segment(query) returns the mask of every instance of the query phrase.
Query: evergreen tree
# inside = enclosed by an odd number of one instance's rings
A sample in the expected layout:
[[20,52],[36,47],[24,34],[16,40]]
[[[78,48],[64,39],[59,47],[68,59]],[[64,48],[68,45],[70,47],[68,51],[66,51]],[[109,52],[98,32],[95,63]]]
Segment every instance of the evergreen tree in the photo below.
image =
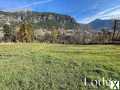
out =
[[4,39],[5,42],[11,42],[12,40],[12,36],[13,32],[11,26],[9,24],[5,24],[3,27]]

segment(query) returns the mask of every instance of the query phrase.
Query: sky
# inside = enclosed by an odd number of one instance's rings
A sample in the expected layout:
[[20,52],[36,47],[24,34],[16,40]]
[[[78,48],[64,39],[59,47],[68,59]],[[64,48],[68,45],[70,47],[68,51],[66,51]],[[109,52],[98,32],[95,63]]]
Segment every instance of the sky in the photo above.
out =
[[96,19],[109,19],[120,18],[119,15],[120,17],[120,0],[0,0],[0,10],[5,11],[13,11],[26,9],[30,9],[34,11],[45,12],[53,12],[63,14],[69,15],[75,18],[76,21],[82,23],[88,23]]

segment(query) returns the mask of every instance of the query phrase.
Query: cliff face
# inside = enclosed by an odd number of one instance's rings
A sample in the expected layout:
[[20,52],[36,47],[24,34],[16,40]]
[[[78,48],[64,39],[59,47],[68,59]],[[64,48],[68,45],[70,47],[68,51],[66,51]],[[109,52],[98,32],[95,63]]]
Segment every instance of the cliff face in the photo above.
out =
[[46,13],[42,12],[43,13],[37,12],[28,12],[30,11],[26,12],[21,11],[19,12],[6,12],[0,11],[0,26],[1,26],[8,21],[9,22],[12,24],[16,24],[20,22],[21,21],[21,17],[24,16],[24,18],[30,20],[30,18],[33,24],[34,28],[50,28],[55,27],[57,28],[62,27],[68,29],[73,29],[77,27],[78,25],[78,24],[74,19],[74,18],[70,16],[64,15],[53,13],[48,13],[44,12]]

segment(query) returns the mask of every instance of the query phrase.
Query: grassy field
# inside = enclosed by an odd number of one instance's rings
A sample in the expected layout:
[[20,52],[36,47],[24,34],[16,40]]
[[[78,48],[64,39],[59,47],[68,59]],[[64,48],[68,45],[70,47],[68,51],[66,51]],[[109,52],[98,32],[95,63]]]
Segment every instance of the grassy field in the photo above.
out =
[[[94,79],[100,79],[105,76],[106,80],[110,78],[120,80],[120,46],[110,45],[70,45],[50,44],[37,44],[33,43],[35,44],[1,44],[0,47],[0,90],[90,90],[89,87],[84,87],[84,83],[81,81],[84,81],[84,77],[86,77],[88,81]],[[99,89],[95,89],[96,90],[109,90],[109,88],[105,87],[99,87]]]

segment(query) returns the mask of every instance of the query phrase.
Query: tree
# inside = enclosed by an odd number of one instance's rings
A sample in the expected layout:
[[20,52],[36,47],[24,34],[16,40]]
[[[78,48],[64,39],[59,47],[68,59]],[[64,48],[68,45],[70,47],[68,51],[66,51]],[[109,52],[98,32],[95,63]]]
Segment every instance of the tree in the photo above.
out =
[[4,39],[5,42],[11,42],[12,40],[12,38],[13,32],[11,27],[10,24],[5,24],[3,27]]
[[17,33],[17,40],[21,42],[32,42],[33,40],[33,30],[31,22],[32,22],[32,16],[31,18],[32,12],[30,11],[26,11],[22,13],[24,14],[21,16],[20,28],[18,32]]
[[20,25],[20,29],[18,33],[17,34],[17,40],[21,42],[32,42],[33,40],[33,34],[32,25],[28,23],[24,23]]
[[60,32],[56,29],[54,27],[52,33],[51,31],[52,41],[53,43],[58,42],[58,39],[60,35]]

